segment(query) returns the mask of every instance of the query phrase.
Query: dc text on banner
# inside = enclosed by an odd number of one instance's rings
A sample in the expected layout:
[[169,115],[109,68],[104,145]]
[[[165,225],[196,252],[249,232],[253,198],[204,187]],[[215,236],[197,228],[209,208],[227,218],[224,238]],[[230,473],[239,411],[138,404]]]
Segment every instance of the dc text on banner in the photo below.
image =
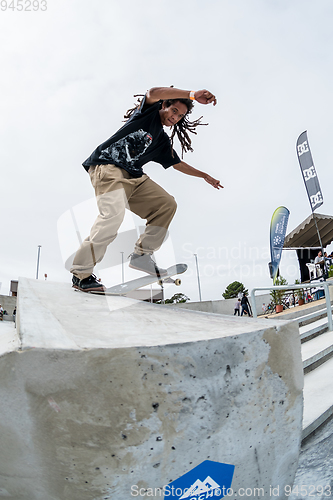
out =
[[323,204],[323,197],[318,178],[314,165],[310,149],[307,134],[307,130],[299,136],[296,147],[297,151],[297,154],[303,178],[309,199],[312,211],[313,212]]

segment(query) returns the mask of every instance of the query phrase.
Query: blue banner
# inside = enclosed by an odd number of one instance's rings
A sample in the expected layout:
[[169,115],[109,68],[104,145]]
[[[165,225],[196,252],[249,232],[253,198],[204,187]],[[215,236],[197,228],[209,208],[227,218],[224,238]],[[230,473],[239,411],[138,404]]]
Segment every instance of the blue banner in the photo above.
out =
[[271,261],[269,264],[271,278],[273,279],[273,285],[275,284],[278,273],[279,266],[281,258],[282,250],[284,244],[286,233],[289,217],[290,211],[285,207],[280,207],[275,210],[272,217],[270,229],[270,239]]

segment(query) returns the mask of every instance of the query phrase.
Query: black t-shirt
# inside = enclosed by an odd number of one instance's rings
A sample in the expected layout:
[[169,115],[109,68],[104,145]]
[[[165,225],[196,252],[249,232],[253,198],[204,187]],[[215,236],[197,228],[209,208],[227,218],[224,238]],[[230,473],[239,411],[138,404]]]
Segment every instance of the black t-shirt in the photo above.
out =
[[159,113],[162,103],[161,101],[149,106],[145,105],[145,96],[140,106],[130,118],[113,136],[96,148],[89,158],[83,164],[84,168],[88,171],[91,165],[105,164],[113,164],[129,172],[132,177],[140,177],[144,174],[142,166],[148,162],[153,161],[161,164],[165,169],[180,162],[178,155],[171,147],[170,139],[164,130],[161,121]]

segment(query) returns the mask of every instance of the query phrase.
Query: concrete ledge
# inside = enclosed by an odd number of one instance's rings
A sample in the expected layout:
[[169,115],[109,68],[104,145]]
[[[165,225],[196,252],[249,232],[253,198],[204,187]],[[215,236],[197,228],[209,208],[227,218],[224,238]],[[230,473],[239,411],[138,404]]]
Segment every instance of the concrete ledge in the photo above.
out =
[[327,360],[333,352],[333,345],[332,345],[317,353],[304,361],[303,362],[303,369],[309,369],[306,371],[311,371],[311,366],[315,365],[318,366],[318,362],[322,360]]
[[6,322],[0,322],[0,356],[15,351],[19,350],[21,345],[19,337],[15,327],[14,323]]
[[236,465],[232,488],[263,488],[268,493],[270,486],[279,487],[282,493],[286,484],[292,484],[297,467],[302,428],[302,398],[303,374],[298,326],[291,322],[243,319],[149,304],[122,297],[108,298],[75,292],[69,285],[20,279],[17,323],[23,350],[0,357],[1,396],[0,417],[0,483],[7,496],[26,500],[84,500],[112,498],[126,500],[131,498],[131,485],[147,488],[161,488],[206,460]]
[[14,316],[10,315],[4,315],[3,317],[3,321],[9,321],[14,322],[15,319]]
[[333,372],[333,359],[330,359],[306,375],[305,374],[304,396],[304,402],[305,409],[303,421],[303,430],[302,439],[304,439],[308,436],[330,417],[333,412],[333,395],[331,387]]
[[[326,309],[326,304],[325,299],[321,299],[316,301],[299,306],[294,307],[290,309],[285,310],[280,313],[267,316],[270,318],[281,320],[289,320],[298,319],[304,316],[307,320],[307,316],[311,314],[319,311],[324,308]],[[333,287],[330,287],[330,292]]]
[[300,327],[309,325],[310,324],[319,320],[320,319],[327,318],[327,312],[326,307],[325,309],[321,309],[314,312],[310,314],[308,314],[299,318],[294,319],[294,321],[297,321]]
[[332,405],[319,417],[310,424],[303,429],[302,436],[302,441],[303,441],[316,431],[319,427],[332,417],[333,413],[333,405]]
[[307,329],[300,334],[301,343],[310,341],[311,339],[324,333],[328,330],[328,322],[326,321],[325,323],[325,320],[322,324],[318,325],[317,326],[310,329]]

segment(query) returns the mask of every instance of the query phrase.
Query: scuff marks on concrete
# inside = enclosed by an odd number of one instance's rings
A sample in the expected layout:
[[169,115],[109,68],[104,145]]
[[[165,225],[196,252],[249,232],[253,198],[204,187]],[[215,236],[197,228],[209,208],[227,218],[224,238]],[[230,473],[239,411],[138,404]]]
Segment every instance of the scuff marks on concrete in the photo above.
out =
[[54,400],[51,396],[49,399],[48,397],[48,402],[50,406],[54,411],[58,413],[58,412],[62,411],[61,410],[59,406]]

